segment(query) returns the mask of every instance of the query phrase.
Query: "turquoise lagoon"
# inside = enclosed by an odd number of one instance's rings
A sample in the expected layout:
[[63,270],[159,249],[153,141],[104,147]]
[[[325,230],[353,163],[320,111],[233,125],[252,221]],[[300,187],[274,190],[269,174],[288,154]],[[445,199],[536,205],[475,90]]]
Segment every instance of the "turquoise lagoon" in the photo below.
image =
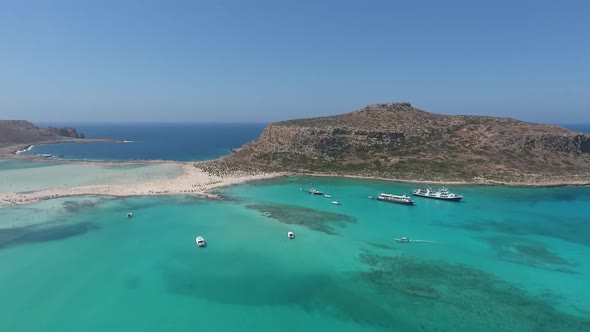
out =
[[[226,198],[219,202],[189,197],[153,197],[118,199],[106,197],[63,198],[24,206],[0,208],[0,316],[2,331],[184,331],[201,329],[223,331],[590,331],[590,188],[455,187],[451,190],[465,195],[465,202],[455,203],[415,198],[416,205],[409,207],[370,200],[366,197],[382,192],[409,193],[412,186],[398,183],[326,178],[290,177],[229,187],[219,191]],[[330,205],[330,199],[306,194],[299,189],[312,186],[330,193],[343,205]],[[392,239],[403,236],[437,242],[401,244]],[[209,242],[207,248],[197,248],[193,240],[200,234]],[[288,240],[286,233],[294,230],[297,239]],[[130,220],[123,217],[129,210],[135,214]]]

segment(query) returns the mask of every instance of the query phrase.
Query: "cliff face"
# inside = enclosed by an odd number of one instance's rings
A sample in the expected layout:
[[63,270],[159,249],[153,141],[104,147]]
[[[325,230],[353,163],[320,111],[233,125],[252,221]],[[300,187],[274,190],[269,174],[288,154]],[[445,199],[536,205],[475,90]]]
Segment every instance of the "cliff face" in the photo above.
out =
[[406,103],[371,105],[351,113],[327,117],[285,121],[269,125],[258,139],[245,145],[238,153],[225,159],[230,163],[238,161],[271,170],[304,171],[373,176],[418,180],[507,181],[511,182],[571,178],[590,179],[590,136],[555,126],[535,124],[509,119],[478,116],[445,116],[419,110]]
[[79,134],[74,128],[55,128],[51,127],[47,128],[40,128],[27,121],[19,120],[0,120],[0,145],[5,146],[17,144],[30,144],[48,141],[53,141],[71,138],[84,138],[83,134]]

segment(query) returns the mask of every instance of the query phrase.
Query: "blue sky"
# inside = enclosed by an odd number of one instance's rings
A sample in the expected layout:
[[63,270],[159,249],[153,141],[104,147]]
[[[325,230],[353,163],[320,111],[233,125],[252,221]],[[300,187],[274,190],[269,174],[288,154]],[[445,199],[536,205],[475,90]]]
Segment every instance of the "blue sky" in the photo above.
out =
[[371,103],[406,101],[421,109],[444,114],[483,114],[550,123],[590,123],[590,2],[576,1],[195,1],[124,1],[2,0],[0,4],[0,118],[21,118],[36,121],[114,121],[221,122],[266,121],[344,113]]

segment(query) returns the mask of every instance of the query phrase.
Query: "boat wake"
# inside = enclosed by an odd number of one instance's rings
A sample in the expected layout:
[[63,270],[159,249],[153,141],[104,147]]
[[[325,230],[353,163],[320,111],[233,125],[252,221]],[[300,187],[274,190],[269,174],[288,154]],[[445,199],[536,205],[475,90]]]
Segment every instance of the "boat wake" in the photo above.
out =
[[440,242],[427,240],[418,240],[410,239],[403,237],[401,238],[395,238],[395,241],[402,243],[427,243],[436,244],[440,244]]
[[441,243],[436,241],[422,240],[410,240],[410,242],[415,243],[426,243],[439,244]]
[[26,148],[25,149],[16,151],[15,154],[21,154],[31,150],[34,148],[34,145],[31,145]]

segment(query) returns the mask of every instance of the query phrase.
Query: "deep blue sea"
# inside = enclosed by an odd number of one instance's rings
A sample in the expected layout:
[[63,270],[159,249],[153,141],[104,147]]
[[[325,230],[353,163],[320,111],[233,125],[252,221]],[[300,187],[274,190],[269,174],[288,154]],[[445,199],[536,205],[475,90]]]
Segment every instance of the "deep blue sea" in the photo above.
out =
[[26,153],[33,154],[40,154],[62,159],[107,160],[111,161],[134,160],[160,160],[193,161],[212,159],[231,153],[230,149],[240,147],[244,144],[258,137],[262,132],[266,124],[198,124],[194,123],[178,124],[134,124],[126,123],[122,124],[72,123],[39,123],[38,126],[72,126],[89,138],[109,138],[130,141],[126,143],[92,143],[78,144],[66,143],[36,146]]
[[590,124],[579,124],[575,125],[564,125],[563,127],[570,129],[579,131],[581,132],[590,133]]

